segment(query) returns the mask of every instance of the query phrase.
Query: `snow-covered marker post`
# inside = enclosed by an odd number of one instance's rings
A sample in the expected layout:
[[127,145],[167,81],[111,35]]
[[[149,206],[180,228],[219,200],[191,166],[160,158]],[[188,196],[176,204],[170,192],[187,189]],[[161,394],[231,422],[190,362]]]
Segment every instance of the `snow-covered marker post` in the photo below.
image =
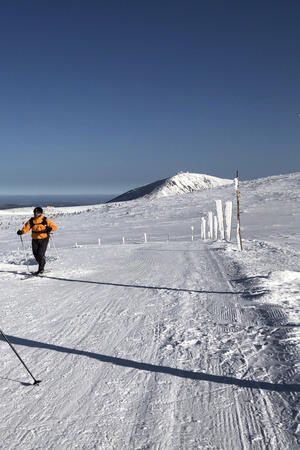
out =
[[240,205],[239,198],[240,194],[239,185],[238,170],[236,171],[235,186],[237,201],[237,239],[239,250],[241,251],[243,250],[241,233],[240,220]]
[[122,240],[123,244],[125,244],[125,237],[123,237]]
[[216,206],[217,214],[219,229],[221,235],[221,239],[225,239],[224,223],[223,210],[222,204],[222,200],[216,200]]
[[191,238],[193,242],[194,238],[194,226],[191,226],[192,236]]
[[148,242],[147,239],[147,233],[144,233],[144,242],[147,243]]
[[232,201],[226,201],[225,206],[225,220],[226,236],[226,240],[229,241],[230,241],[231,237],[232,217]]
[[213,239],[213,212],[211,211],[209,212],[208,213],[208,228],[209,226],[208,237],[211,239]]
[[216,215],[214,215],[214,236],[215,240],[218,240],[218,220]]
[[98,238],[98,245],[101,246],[101,240],[102,239]]
[[204,241],[206,238],[206,219],[203,217],[202,216],[201,223],[201,237]]

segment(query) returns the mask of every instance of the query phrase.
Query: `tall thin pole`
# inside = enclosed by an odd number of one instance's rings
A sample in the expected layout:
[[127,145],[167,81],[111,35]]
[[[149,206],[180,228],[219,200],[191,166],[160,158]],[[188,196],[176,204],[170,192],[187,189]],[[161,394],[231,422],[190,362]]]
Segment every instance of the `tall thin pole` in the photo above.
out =
[[9,345],[14,352],[25,368],[32,378],[33,378],[34,382],[33,384],[35,385],[40,383],[41,381],[42,380],[37,380],[32,374],[31,372],[26,365],[19,355],[15,348],[14,347],[10,342],[6,336],[0,328],[0,332],[3,337],[5,340]]
[[50,239],[52,243],[52,245],[55,250],[57,258],[59,259],[59,255],[57,249],[55,245],[54,240],[51,233],[49,234],[50,238]]
[[20,238],[22,245],[25,258],[28,272],[29,274],[31,273],[29,267],[28,262],[27,255],[24,244],[23,240],[21,235],[20,234]]
[[243,249],[241,233],[240,218],[240,202],[239,195],[240,197],[239,182],[239,178],[238,169],[236,172],[235,185],[235,187],[237,199],[237,237],[239,248],[242,252]]

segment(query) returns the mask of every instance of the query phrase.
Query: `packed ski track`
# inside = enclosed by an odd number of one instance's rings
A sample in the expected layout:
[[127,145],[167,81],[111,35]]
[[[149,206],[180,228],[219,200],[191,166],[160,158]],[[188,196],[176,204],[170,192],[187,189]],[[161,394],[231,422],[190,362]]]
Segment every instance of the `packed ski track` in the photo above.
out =
[[[215,199],[234,199],[232,186],[167,198],[85,207],[48,209],[46,215],[57,224],[58,230],[53,236],[56,247],[48,249],[46,271],[43,276],[25,279],[27,261],[15,231],[30,217],[31,209],[0,211],[1,258],[0,263],[1,303],[1,328],[41,384],[33,387],[32,380],[4,340],[0,340],[1,364],[1,449],[180,449],[298,449],[300,444],[299,406],[300,216],[300,173],[241,183],[242,229],[245,251],[238,252],[234,234],[231,242],[200,240],[200,217],[215,207]],[[30,235],[25,238],[29,267],[32,272],[36,266],[30,252]],[[195,226],[195,239],[191,241],[191,226]],[[149,238],[144,243],[144,232]]]

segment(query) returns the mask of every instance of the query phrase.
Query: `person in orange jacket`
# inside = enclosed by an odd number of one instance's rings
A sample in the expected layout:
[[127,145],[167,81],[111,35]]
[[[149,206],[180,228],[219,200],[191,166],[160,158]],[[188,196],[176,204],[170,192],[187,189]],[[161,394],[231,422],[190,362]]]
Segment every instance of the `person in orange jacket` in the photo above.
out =
[[46,264],[45,255],[49,240],[49,235],[51,231],[55,231],[57,227],[52,221],[43,215],[43,209],[40,207],[36,207],[33,212],[35,217],[33,217],[25,223],[22,229],[17,231],[17,234],[20,235],[25,234],[32,230],[32,248],[33,254],[39,266],[36,275],[44,273],[45,262]]

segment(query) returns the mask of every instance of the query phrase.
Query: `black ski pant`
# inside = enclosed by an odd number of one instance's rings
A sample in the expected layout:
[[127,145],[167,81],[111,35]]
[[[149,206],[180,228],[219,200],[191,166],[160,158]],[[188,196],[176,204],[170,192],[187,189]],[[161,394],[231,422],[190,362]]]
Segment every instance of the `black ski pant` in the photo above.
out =
[[49,240],[49,237],[48,237],[44,239],[33,239],[32,242],[32,248],[33,254],[39,266],[38,270],[44,270],[45,264],[46,263],[45,256]]

